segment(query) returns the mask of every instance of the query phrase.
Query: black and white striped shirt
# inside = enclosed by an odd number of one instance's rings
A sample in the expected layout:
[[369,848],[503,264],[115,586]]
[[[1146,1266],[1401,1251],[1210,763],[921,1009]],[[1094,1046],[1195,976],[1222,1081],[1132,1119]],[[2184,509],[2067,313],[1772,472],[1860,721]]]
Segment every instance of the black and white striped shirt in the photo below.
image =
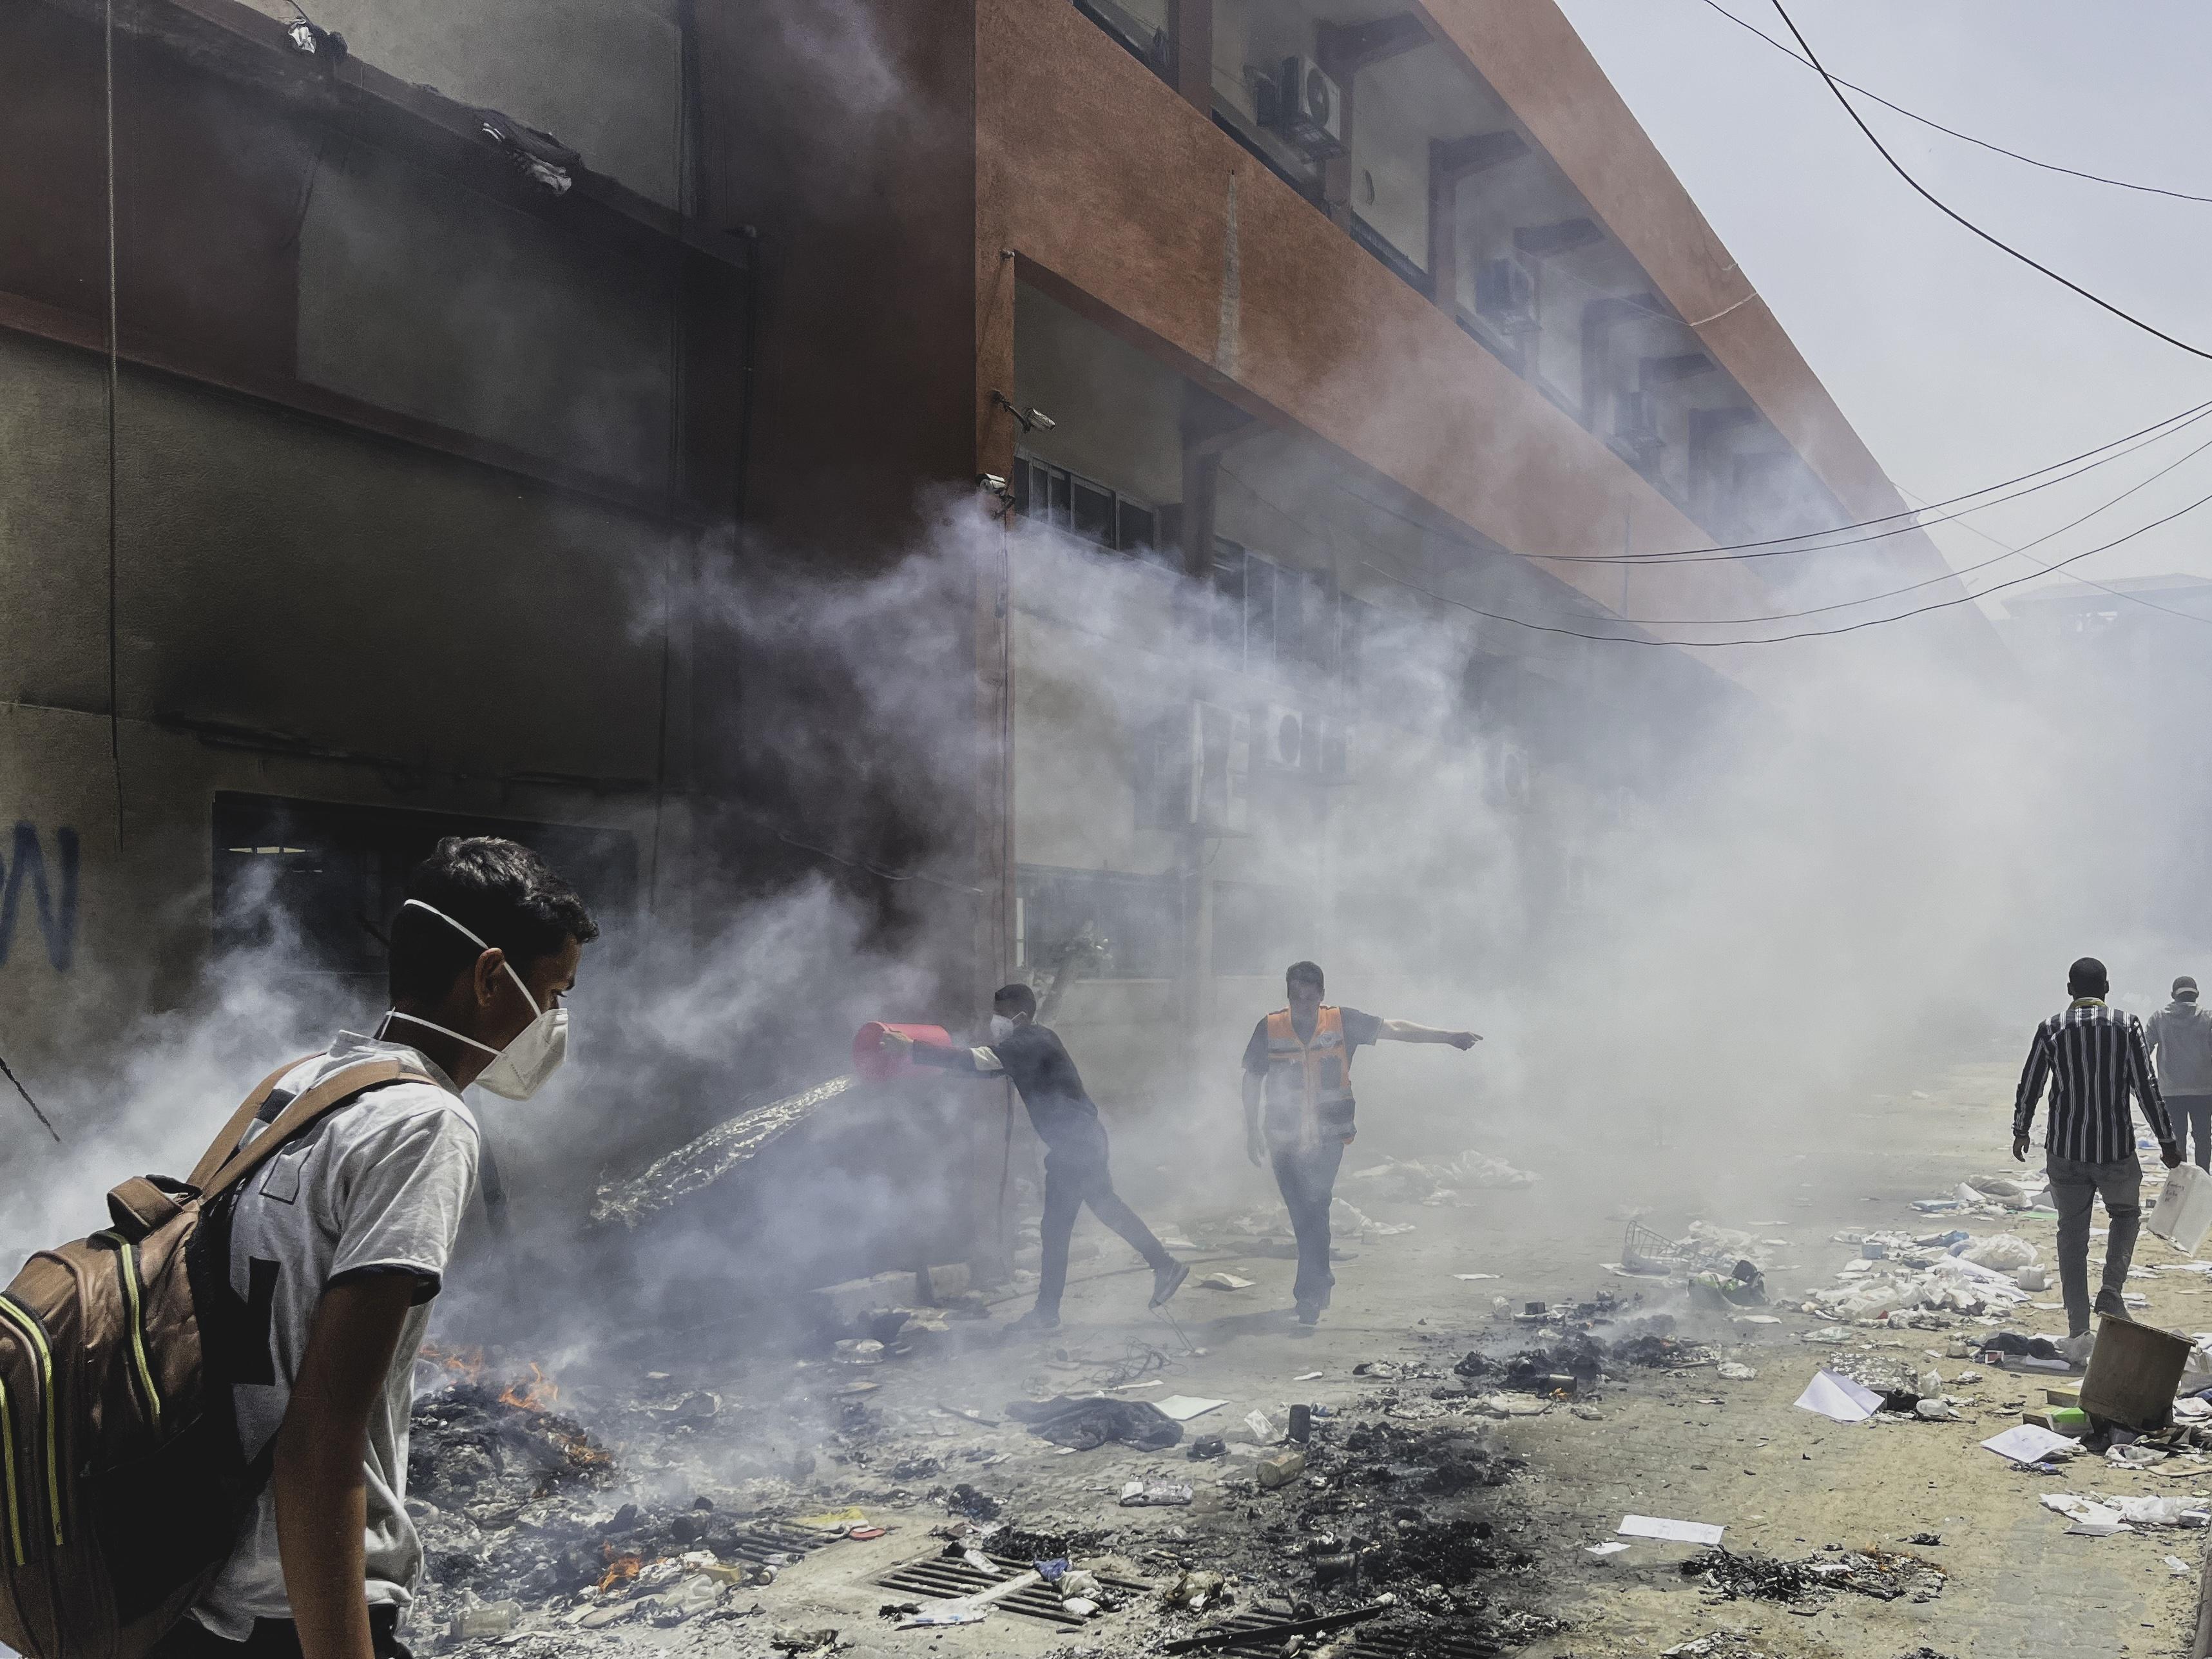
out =
[[2128,1099],[2132,1091],[2154,1135],[2163,1147],[2172,1144],[2173,1130],[2153,1072],[2141,1024],[2136,1018],[2094,999],[2082,999],[2038,1025],[2017,1091],[2014,1124],[2015,1139],[2028,1134],[2046,1080],[2051,1091],[2047,1146],[2051,1156],[2092,1164],[2118,1162],[2134,1155],[2136,1141]]

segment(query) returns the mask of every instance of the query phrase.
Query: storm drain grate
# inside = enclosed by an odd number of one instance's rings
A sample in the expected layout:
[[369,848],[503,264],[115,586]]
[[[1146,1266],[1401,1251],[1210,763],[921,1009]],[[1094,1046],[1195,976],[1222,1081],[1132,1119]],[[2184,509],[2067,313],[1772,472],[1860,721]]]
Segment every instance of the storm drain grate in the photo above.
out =
[[[1032,1567],[1030,1562],[990,1558],[1002,1571],[989,1574],[962,1559],[941,1557],[925,1558],[897,1567],[876,1581],[880,1587],[934,1599],[956,1599],[989,1590]],[[1065,1611],[1055,1587],[1040,1581],[993,1601],[995,1608],[1067,1627],[1080,1626],[1087,1621],[1080,1615]],[[1148,1594],[1151,1586],[1099,1573],[1101,1586],[1122,1593]]]
[[1376,1659],[1486,1659],[1505,1653],[1508,1650],[1472,1633],[1402,1626],[1360,1632],[1357,1640],[1357,1653]]
[[785,1557],[808,1553],[842,1538],[842,1532],[781,1522],[755,1522],[732,1534],[716,1534],[714,1548],[724,1559],[740,1559],[767,1565],[773,1557]]

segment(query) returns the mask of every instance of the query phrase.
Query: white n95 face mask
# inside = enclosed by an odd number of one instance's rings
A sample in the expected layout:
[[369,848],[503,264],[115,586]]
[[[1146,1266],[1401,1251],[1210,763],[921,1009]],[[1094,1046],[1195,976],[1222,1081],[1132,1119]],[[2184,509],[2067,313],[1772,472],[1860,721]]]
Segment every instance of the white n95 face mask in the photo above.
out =
[[993,1041],[1001,1041],[1010,1036],[1016,1028],[1014,1021],[1010,1018],[994,1013],[990,1018],[989,1030]]
[[[475,1081],[502,1098],[529,1099],[560,1066],[567,1056],[568,1010],[558,1007],[544,1010],[503,1048],[497,1049],[428,1020],[394,1010],[388,1012],[385,1022],[403,1021],[437,1031],[495,1057]],[[470,929],[425,902],[408,899],[402,907],[421,909],[441,920],[484,950],[493,948]],[[503,963],[504,969],[534,1009],[537,1000],[510,963]]]

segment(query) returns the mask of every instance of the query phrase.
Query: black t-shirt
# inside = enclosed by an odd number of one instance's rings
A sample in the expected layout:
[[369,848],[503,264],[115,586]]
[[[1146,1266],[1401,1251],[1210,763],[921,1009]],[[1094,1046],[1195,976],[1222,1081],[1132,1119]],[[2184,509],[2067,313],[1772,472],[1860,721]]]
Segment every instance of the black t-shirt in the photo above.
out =
[[[1049,1146],[1083,1137],[1099,1115],[1063,1042],[1052,1030],[1031,1024],[1018,1026],[1006,1036],[985,1045],[1019,1093],[1039,1135]],[[973,1048],[944,1049],[917,1043],[911,1054],[917,1061],[987,1078],[1000,1075],[977,1062]]]
[[[1346,1007],[1340,1010],[1348,1061],[1352,1052],[1363,1045],[1371,1045],[1377,1042],[1384,1023],[1383,1018]],[[1243,1055],[1243,1068],[1248,1073],[1264,1076],[1268,1069],[1267,1018],[1263,1016],[1256,1024]],[[1310,1042],[1311,1033],[1307,1032],[1304,1039]]]

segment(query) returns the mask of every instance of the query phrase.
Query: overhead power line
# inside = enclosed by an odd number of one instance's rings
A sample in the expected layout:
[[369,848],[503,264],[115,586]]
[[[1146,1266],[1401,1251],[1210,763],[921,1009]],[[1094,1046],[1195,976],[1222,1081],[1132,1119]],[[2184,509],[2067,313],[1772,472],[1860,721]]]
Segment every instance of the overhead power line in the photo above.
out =
[[[1642,635],[1600,634],[1563,625],[1537,622],[1524,617],[1494,611],[1445,595],[1407,579],[1354,551],[1352,560],[1395,584],[1469,613],[1523,629],[1606,643],[1697,650],[1721,650],[1740,646],[1762,646],[1840,635],[1888,625],[1972,602],[2022,584],[2124,544],[2174,521],[2212,501],[2209,493],[2168,514],[2106,542],[2043,566],[2024,575],[1994,583],[1978,591],[1963,592],[1885,617],[1871,617],[1832,628],[1801,629],[1782,634],[1723,640],[1690,640]],[[1244,487],[1257,500],[1303,534],[1313,535],[1312,520],[1294,514],[1267,496],[1240,475],[1224,468],[1224,473]],[[1424,530],[1431,528],[1407,516],[1393,513],[1393,516]],[[1869,603],[1891,595],[1875,596],[1852,604]],[[1790,619],[1786,616],[1768,618],[1741,619],[1747,621]],[[1666,625],[1701,625],[1678,620]],[[2140,489],[2162,473],[2134,487]],[[1340,527],[1323,520],[1333,532]],[[1368,500],[1347,490],[1356,500]]]
[[2179,338],[2065,276],[1975,223],[1928,190],[1899,161],[1859,113],[1835,77],[1827,71],[1780,0],[1770,0],[1794,39],[1847,114],[1887,163],[1916,193],[1972,234],[2129,325],[2196,357],[2212,362],[2212,352]]
[[[1551,562],[1578,562],[1614,565],[1684,564],[1735,561],[1842,550],[1960,520],[1966,514],[2005,504],[2074,478],[2183,429],[2212,412],[2209,402],[2090,451],[1979,490],[1858,524],[1763,542],[1731,544],[1724,547],[1601,555],[1528,554],[1523,556]],[[1827,541],[1856,529],[1869,529],[1873,533]]]
[[[2212,203],[2212,197],[2115,178],[2044,161],[1950,126],[1899,104],[1861,85],[1839,76],[1830,76],[1836,82],[1909,119],[1961,141],[2039,168],[2121,189],[2199,203]],[[1700,0],[1710,9],[1806,68],[1818,70],[1819,65],[1714,0]]]

